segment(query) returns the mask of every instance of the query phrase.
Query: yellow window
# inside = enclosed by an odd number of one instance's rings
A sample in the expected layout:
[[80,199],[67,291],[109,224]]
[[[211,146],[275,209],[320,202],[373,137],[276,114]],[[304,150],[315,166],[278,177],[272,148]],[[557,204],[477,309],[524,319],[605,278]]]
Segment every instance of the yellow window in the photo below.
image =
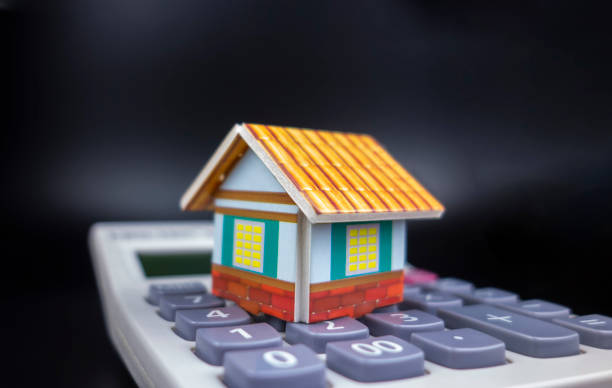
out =
[[365,261],[366,259],[366,255],[359,255],[359,261]]
[[351,230],[350,229],[349,234],[352,238],[353,237],[357,236],[357,230],[355,229]]
[[253,252],[252,255],[253,258],[256,259],[261,259],[261,254],[258,252]]
[[376,255],[377,254],[373,253],[368,255],[368,259],[371,260],[376,259]]
[[366,263],[359,263],[359,266],[358,266],[360,270],[365,269],[366,267]]
[[250,225],[246,225],[245,227],[245,231],[247,232],[251,232],[252,230],[252,226]]
[[251,257],[251,251],[247,250],[244,251],[244,256],[249,257]]
[[242,257],[237,256],[235,259],[237,263],[242,263]]
[[357,265],[356,264],[352,264],[350,265],[349,266],[349,271],[355,271],[357,269]]
[[357,261],[357,257],[355,256],[350,256],[349,258],[349,262],[351,262],[352,263]]
[[259,234],[262,233],[262,228],[259,226],[255,226],[253,229],[254,232]]
[[369,251],[371,252],[375,252],[376,250],[376,246],[374,245],[370,245],[368,248]]
[[241,241],[237,241],[236,243],[237,247],[241,247],[239,248],[243,247],[243,242]]
[[367,243],[367,239],[365,237],[361,237],[360,239],[359,237],[359,244],[362,245]]
[[371,268],[375,268],[376,266],[376,262],[374,261],[372,261],[368,263],[368,267]]
[[364,229],[360,229],[359,231],[359,235],[362,236],[367,235],[367,231],[364,227]]
[[376,233],[376,228],[369,228],[369,234],[371,235],[375,235]]
[[244,227],[243,226],[242,224],[237,224],[237,230],[242,231]]
[[260,235],[256,235],[253,237],[253,241],[256,242],[261,242],[261,237]]
[[377,239],[374,235],[373,237],[369,237],[368,239],[368,243],[371,244],[375,244],[377,241]]
[[244,262],[245,265],[249,265],[251,264],[251,260],[250,259],[246,259],[245,257]]
[[357,248],[350,248],[349,251],[350,254],[356,254],[357,252]]
[[359,253],[363,253],[366,252],[366,248],[365,246],[361,246],[360,248],[359,246]]
[[357,240],[356,238],[352,238],[349,240],[349,244],[352,245],[357,245]]
[[252,237],[252,235],[247,233],[245,233],[244,238],[245,240],[249,240],[250,241]]
[[239,232],[236,234],[237,239],[242,239],[243,237],[243,233]]
[[236,249],[236,254],[238,255],[242,255],[242,249]]
[[245,248],[250,249],[251,249],[251,243],[247,242],[245,242],[244,245]]
[[253,249],[257,251],[260,251],[261,249],[261,245],[259,244],[253,244]]
[[253,267],[255,267],[259,268],[261,265],[259,261],[255,260],[253,260]]

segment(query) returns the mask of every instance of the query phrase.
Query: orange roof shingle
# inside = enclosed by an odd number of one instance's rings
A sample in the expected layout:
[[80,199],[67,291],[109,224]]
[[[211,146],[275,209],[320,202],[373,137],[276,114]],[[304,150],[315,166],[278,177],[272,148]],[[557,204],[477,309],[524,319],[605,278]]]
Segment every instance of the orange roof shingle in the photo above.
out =
[[[373,212],[385,219],[384,215],[396,214],[393,218],[399,218],[401,212],[407,217],[418,217],[420,212],[424,216],[439,216],[445,208],[370,135],[252,124],[244,124],[238,128],[238,132],[250,147],[270,158],[282,174],[295,190],[283,186],[289,194],[293,192],[303,198],[293,198],[298,206],[305,201],[311,206],[315,217],[319,215],[369,215],[369,219],[375,219]],[[192,190],[191,198],[197,202],[198,198],[197,190]],[[209,186],[207,190],[203,190],[209,197],[215,189]],[[200,206],[183,206],[192,209],[205,206],[200,197]],[[206,179],[201,180],[200,185],[206,186]],[[220,159],[228,165],[226,157]]]

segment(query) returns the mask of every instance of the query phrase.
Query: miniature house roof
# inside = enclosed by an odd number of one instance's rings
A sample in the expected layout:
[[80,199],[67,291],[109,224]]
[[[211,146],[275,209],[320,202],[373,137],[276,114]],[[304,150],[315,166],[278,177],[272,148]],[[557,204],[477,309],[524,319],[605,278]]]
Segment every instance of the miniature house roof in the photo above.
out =
[[185,210],[212,210],[214,194],[236,164],[249,148],[254,152],[308,219],[312,223],[418,218],[439,218],[445,208],[372,137],[368,135],[261,125],[257,124],[236,124],[228,134],[181,199],[181,207]]

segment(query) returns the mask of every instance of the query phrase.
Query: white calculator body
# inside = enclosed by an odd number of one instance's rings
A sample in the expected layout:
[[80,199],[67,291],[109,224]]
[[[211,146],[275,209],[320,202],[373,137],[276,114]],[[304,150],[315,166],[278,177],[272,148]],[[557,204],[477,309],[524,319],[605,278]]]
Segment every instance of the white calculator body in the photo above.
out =
[[[223,387],[224,367],[207,364],[194,354],[194,342],[181,339],[173,329],[174,323],[163,319],[158,314],[158,308],[145,300],[150,284],[200,281],[210,290],[210,278],[208,274],[213,243],[213,229],[211,222],[140,222],[102,223],[94,225],[90,231],[89,242],[108,331],[113,343],[137,384],[142,387]],[[580,355],[554,358],[534,358],[506,351],[506,364],[487,368],[456,370],[426,361],[424,376],[374,383],[362,383],[345,377],[329,369],[325,370],[328,386],[335,388],[364,387],[374,385],[384,387],[472,387],[612,387],[612,350],[600,349],[580,344]],[[319,358],[325,360],[325,354],[319,354]]]

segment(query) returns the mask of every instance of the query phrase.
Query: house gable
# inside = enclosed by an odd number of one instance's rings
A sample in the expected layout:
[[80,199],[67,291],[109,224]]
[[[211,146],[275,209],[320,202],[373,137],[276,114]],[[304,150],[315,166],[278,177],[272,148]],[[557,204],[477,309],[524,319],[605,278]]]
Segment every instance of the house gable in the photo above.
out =
[[243,191],[276,192],[285,193],[285,191],[268,169],[255,154],[252,150],[248,149],[240,160],[228,174],[228,176],[219,188],[220,190]]

